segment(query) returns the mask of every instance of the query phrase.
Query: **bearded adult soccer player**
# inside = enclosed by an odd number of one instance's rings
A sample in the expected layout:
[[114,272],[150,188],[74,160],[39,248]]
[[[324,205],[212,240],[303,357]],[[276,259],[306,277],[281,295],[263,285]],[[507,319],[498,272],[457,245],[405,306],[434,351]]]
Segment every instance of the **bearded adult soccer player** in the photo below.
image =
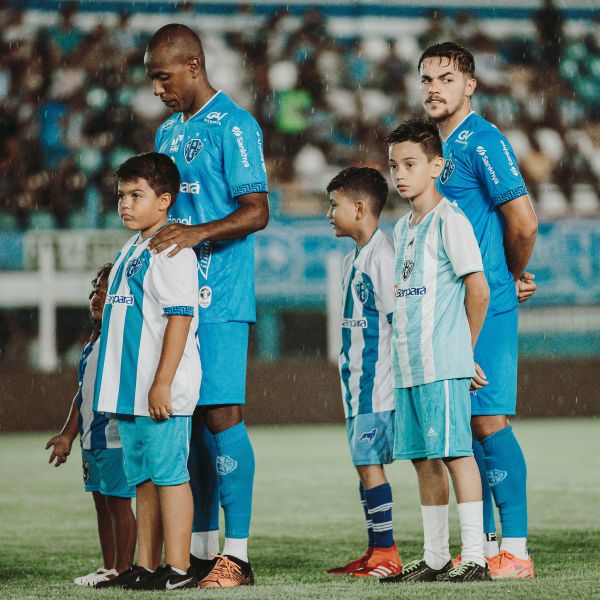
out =
[[185,248],[194,248],[198,258],[200,311],[198,336],[203,374],[199,403],[194,419],[189,466],[195,501],[195,516],[192,554],[201,560],[218,553],[218,502],[215,492],[217,479],[225,520],[225,542],[222,554],[203,567],[211,568],[199,584],[200,588],[235,587],[254,583],[247,552],[254,473],[254,454],[242,416],[241,406],[245,401],[245,385],[249,324],[255,320],[254,269],[254,245],[252,233],[266,227],[269,218],[266,173],[262,150],[262,132],[252,116],[211,85],[206,72],[203,49],[198,36],[185,25],[169,24],[158,30],[151,39],[144,57],[145,70],[153,83],[153,91],[174,114],[157,130],[155,149],[171,157],[179,168],[182,182],[177,200],[170,213],[170,224],[154,236],[149,248],[160,253],[175,244],[174,254]]
[[[486,553],[493,578],[522,578],[534,576],[533,563],[527,548],[528,525],[526,491],[526,462],[508,418],[516,413],[517,371],[517,301],[525,301],[536,289],[532,274],[524,272],[532,252],[537,232],[537,220],[510,144],[497,128],[472,110],[470,101],[476,87],[474,58],[468,50],[450,41],[431,46],[421,56],[418,67],[421,79],[421,98],[428,117],[437,122],[442,139],[445,167],[438,180],[439,191],[460,207],[472,223],[482,254],[484,268],[491,295],[487,316],[475,349],[475,360],[481,368],[478,375],[482,387],[472,394],[472,425],[474,450],[482,476],[485,515]],[[495,534],[494,512],[491,495],[498,506],[502,528],[502,542],[499,548]]]

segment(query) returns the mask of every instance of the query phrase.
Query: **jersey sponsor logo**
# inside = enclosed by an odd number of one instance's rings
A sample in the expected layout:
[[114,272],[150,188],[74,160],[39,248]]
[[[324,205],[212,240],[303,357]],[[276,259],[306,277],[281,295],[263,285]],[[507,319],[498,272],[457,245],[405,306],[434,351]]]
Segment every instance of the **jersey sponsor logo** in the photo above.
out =
[[[406,259],[404,262],[402,269],[402,277],[405,282],[411,276],[414,269],[414,261],[410,259]],[[414,238],[411,242],[412,243],[414,242]]]
[[457,143],[464,144],[466,144],[469,138],[475,132],[467,130],[462,130],[458,135],[456,139]]
[[257,142],[259,150],[259,154],[261,163],[261,167],[266,174],[266,167],[264,158],[263,147],[261,136],[259,132],[257,130],[256,134],[257,138]]
[[185,161],[189,164],[195,159],[202,149],[203,149],[204,145],[200,139],[194,138],[189,140],[185,143],[184,150],[184,157]]
[[183,134],[178,135],[172,139],[171,144],[169,151],[169,153],[173,154],[179,151],[179,146],[183,139]]
[[168,129],[174,125],[175,120],[176,119],[172,118],[168,120],[161,126],[161,131],[164,131]]
[[236,470],[238,464],[236,460],[231,457],[227,455],[218,455],[216,461],[216,465],[217,471],[219,475],[226,475],[231,473]]
[[368,320],[365,318],[356,319],[348,318],[342,318],[342,328],[368,328]]
[[519,176],[519,171],[511,157],[510,152],[507,146],[503,140],[500,140],[501,146],[502,144],[503,151],[507,159],[510,171],[515,176]]
[[208,286],[202,286],[199,290],[199,306],[204,309],[209,307],[212,302],[212,289]]
[[212,124],[221,125],[221,120],[229,113],[225,112],[222,112],[224,113],[213,111],[208,114],[203,120],[207,123]]
[[200,194],[200,186],[199,182],[186,182],[184,181],[180,183],[179,192],[183,193],[196,194]]
[[486,148],[482,146],[477,146],[476,151],[482,158],[482,160],[487,170],[490,175],[492,182],[498,186],[499,180],[495,171],[490,162],[488,157]]
[[369,431],[364,432],[360,434],[359,439],[360,442],[367,442],[371,445],[374,443],[376,434],[377,434],[377,428],[374,428]]
[[500,483],[505,480],[508,475],[508,472],[503,470],[493,469],[486,472],[487,479],[490,487],[492,487]]
[[421,296],[426,295],[427,291],[426,286],[417,287],[401,288],[397,285],[394,285],[394,293],[397,298],[402,298],[410,296]]
[[186,216],[188,217],[168,217],[169,224],[170,223],[174,223],[187,225],[191,225],[192,223],[192,219],[191,215]]
[[89,461],[85,458],[82,458],[83,480],[84,484],[88,482],[89,481],[91,468]]
[[134,258],[129,261],[127,266],[126,273],[126,277],[129,278],[139,272],[142,267],[142,261],[138,258]]
[[250,164],[248,158],[248,154],[244,144],[244,140],[242,131],[239,126],[234,126],[231,130],[235,137],[240,153],[242,164],[245,168],[249,168]]
[[443,170],[440,176],[440,181],[442,185],[446,183],[451,177],[455,170],[455,164],[451,159],[447,159]]
[[106,304],[123,304],[127,306],[134,306],[134,297],[130,295],[107,295],[106,300]]
[[198,268],[199,272],[204,279],[208,279],[209,269],[212,255],[210,242],[204,242],[196,252],[198,263]]
[[363,305],[368,301],[369,297],[369,289],[364,282],[357,282],[354,286],[357,296],[360,301]]

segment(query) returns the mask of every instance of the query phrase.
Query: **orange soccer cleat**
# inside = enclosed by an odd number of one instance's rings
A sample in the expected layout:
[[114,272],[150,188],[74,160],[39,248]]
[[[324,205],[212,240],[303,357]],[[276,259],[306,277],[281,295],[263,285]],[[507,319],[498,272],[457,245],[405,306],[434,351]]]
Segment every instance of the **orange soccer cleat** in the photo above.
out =
[[530,555],[527,559],[521,559],[516,557],[512,554],[504,550],[493,557],[487,559],[489,569],[494,580],[510,579],[535,578],[534,564]]
[[371,556],[373,552],[373,548],[369,547],[363,556],[355,560],[350,562],[343,566],[333,568],[326,570],[327,574],[343,575],[347,575],[351,574],[355,571],[364,567]]
[[394,576],[402,573],[402,563],[395,544],[389,548],[374,547],[371,555],[363,567],[356,570],[351,573],[352,576],[363,577],[373,577],[377,578]]
[[250,585],[254,585],[254,575],[250,563],[245,563],[237,558],[224,555],[210,555],[217,559],[211,571],[198,583],[198,588],[204,589],[217,588],[229,588]]

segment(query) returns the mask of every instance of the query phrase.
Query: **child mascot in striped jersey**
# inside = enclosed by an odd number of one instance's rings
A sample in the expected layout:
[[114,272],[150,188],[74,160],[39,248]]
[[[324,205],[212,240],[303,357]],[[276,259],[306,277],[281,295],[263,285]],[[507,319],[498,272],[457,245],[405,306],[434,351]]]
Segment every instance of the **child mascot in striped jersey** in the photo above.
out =
[[[457,206],[441,196],[436,189],[436,179],[444,168],[441,141],[435,124],[416,119],[404,123],[388,136],[390,176],[401,197],[409,201],[412,210],[396,224],[394,232],[395,260],[392,356],[396,404],[394,459],[411,459],[418,475],[424,532],[424,558],[408,563],[400,576],[388,578],[385,582],[445,581],[450,582],[483,581],[492,579],[483,552],[482,518],[482,486],[471,443],[469,389],[486,385],[484,375],[474,362],[473,349],[485,318],[489,297],[489,289],[483,271],[481,255],[471,224]],[[452,479],[457,501],[462,543],[461,564],[453,568],[449,552],[448,525],[448,487],[446,467]]]
[[[200,358],[195,336],[198,324],[198,281],[196,256],[191,249],[185,249],[173,256],[168,251],[156,255],[147,248],[152,236],[167,224],[167,213],[179,190],[180,178],[176,165],[165,155],[153,152],[132,157],[117,168],[119,214],[126,228],[135,232],[118,254],[108,281],[108,292],[103,317],[95,392],[95,409],[115,416],[122,442],[125,470],[129,484],[136,487],[136,505],[138,528],[138,561],[130,569],[101,587],[117,586],[140,590],[173,590],[197,586],[196,578],[190,570],[189,554],[193,514],[193,503],[187,467],[192,414],[198,399],[201,380]],[[161,566],[163,538],[166,564]]]
[[368,549],[363,556],[343,566],[327,570],[331,574],[378,577],[397,575],[403,570],[393,536],[391,488],[386,478],[383,465],[393,462],[394,420],[394,400],[391,364],[391,322],[394,299],[393,294],[394,251],[392,242],[378,227],[379,217],[388,198],[388,186],[383,176],[376,169],[351,167],[338,174],[326,187],[331,205],[327,215],[337,237],[351,237],[357,245],[345,258],[343,268],[342,346],[339,359],[342,393],[351,457],[360,478],[359,491],[365,514],[368,534]]
[[135,496],[135,488],[128,485],[124,471],[121,443],[116,423],[103,415],[93,411],[93,395],[98,357],[100,333],[108,279],[112,264],[107,264],[100,268],[94,280],[89,305],[93,326],[91,336],[82,350],[78,373],[79,386],[70,408],[66,422],[59,435],[55,436],[48,441],[46,449],[52,448],[49,461],[57,467],[66,462],[74,440],[79,433],[82,455],[84,490],[92,493],[97,515],[98,530],[104,566],[87,575],[78,577],[74,581],[77,585],[93,587],[97,583],[111,580],[128,568],[132,561],[135,546],[136,532],[135,520],[131,507],[131,498]]

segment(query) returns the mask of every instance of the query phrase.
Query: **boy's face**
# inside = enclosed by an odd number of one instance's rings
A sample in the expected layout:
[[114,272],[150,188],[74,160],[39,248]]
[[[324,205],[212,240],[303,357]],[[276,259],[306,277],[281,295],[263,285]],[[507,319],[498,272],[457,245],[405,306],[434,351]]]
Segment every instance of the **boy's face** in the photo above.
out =
[[102,320],[102,315],[107,292],[108,276],[99,276],[94,283],[94,287],[90,296],[90,302],[89,304],[91,317],[94,322],[100,324]]
[[389,150],[389,161],[391,180],[402,198],[410,200],[421,195],[429,188],[434,186],[435,180],[443,169],[444,161],[441,155],[430,160],[418,143],[406,141],[390,145]]
[[421,82],[421,99],[427,116],[434,121],[443,121],[449,118],[457,112],[468,102],[476,87],[476,80],[468,74],[460,72],[456,67],[455,62],[443,57],[431,57],[424,60],[420,70]]
[[125,227],[131,230],[143,231],[152,227],[165,218],[170,204],[170,194],[166,193],[158,196],[145,179],[140,178],[132,181],[118,180],[118,213]]
[[336,237],[341,237],[352,236],[357,220],[357,210],[355,201],[340,189],[332,191],[329,195],[330,207],[327,213],[327,217],[332,227]]

